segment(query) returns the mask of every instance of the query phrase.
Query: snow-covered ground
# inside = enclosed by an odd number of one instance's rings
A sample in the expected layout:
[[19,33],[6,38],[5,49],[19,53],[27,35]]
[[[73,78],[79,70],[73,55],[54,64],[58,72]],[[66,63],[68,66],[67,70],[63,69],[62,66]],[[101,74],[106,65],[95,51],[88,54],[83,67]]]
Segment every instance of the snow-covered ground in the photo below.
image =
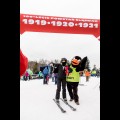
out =
[[[81,83],[79,84],[85,84],[83,85],[79,85],[78,89],[79,91],[78,92],[80,101],[80,105],[76,105],[73,101],[71,102],[68,101],[69,103],[77,109],[77,111],[73,111],[66,105],[61,101],[61,106],[67,111],[66,113],[62,113],[56,104],[54,103],[53,98],[55,98],[56,87],[57,87],[51,80],[51,78],[48,85],[43,85],[43,80],[41,79],[39,79],[27,81],[20,80],[20,120],[100,120],[100,92],[99,88],[100,82],[100,78],[95,77],[91,77],[89,82],[87,82],[85,81],[85,77],[81,77]],[[69,101],[69,96],[67,91],[67,97]]]

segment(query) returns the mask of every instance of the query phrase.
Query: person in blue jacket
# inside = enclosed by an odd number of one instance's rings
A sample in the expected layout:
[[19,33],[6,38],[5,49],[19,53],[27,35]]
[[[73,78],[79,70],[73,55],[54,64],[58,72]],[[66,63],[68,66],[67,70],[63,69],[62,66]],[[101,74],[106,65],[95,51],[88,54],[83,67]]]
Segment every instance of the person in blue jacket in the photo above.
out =
[[47,80],[49,73],[49,69],[47,65],[43,70],[43,76],[44,80],[43,78],[43,84],[48,84],[48,78]]

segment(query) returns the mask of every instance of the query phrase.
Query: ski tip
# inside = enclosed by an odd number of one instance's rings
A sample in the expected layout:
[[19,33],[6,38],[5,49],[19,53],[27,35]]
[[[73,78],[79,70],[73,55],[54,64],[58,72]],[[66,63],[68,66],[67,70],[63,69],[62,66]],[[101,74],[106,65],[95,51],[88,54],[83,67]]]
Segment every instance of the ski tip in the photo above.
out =
[[76,111],[76,109],[73,109],[73,111]]
[[61,111],[64,113],[66,113],[66,111]]

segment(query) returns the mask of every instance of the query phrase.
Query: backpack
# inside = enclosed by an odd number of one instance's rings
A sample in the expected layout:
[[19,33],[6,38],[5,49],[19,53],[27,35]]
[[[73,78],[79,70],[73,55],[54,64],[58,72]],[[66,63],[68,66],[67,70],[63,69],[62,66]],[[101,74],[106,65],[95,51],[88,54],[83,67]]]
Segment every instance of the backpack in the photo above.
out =
[[48,74],[49,71],[47,67],[45,67],[43,71],[43,74]]

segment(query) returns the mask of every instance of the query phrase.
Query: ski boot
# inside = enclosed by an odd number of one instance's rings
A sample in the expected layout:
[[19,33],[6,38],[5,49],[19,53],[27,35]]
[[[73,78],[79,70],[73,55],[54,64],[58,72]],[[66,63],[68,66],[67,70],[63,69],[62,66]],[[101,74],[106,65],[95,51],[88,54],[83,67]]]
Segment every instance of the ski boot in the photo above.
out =
[[60,99],[55,99],[58,104],[60,103],[59,100]]
[[63,98],[64,101],[67,102],[67,98]]
[[75,101],[76,104],[79,105],[80,105],[79,101]]
[[74,100],[72,99],[68,100],[72,102]]

